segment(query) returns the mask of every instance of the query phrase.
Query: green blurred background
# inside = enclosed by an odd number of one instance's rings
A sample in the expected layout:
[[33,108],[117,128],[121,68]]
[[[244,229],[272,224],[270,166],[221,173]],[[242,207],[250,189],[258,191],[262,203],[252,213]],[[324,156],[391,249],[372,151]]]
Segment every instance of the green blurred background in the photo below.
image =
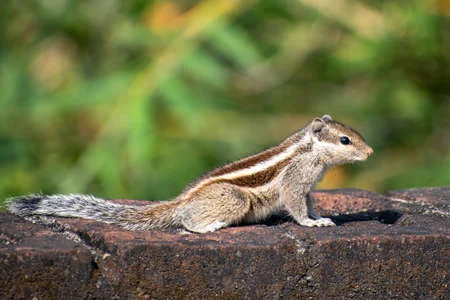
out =
[[176,195],[191,181],[208,170],[276,144],[314,117],[327,113],[360,131],[376,152],[366,163],[335,168],[324,179],[319,188],[356,187],[382,192],[392,189],[450,184],[450,1],[252,0],[179,1],[107,0],[35,0],[25,1],[3,0],[0,12],[0,198],[32,192],[57,193],[88,193],[107,198],[167,199]]

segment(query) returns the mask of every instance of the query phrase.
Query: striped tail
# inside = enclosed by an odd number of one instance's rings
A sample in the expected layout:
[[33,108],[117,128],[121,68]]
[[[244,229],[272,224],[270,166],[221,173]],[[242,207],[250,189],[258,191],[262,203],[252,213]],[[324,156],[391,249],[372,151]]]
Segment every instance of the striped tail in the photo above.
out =
[[8,199],[7,204],[8,210],[12,213],[22,217],[37,215],[43,215],[65,217],[71,217],[89,219],[111,224],[115,224],[129,230],[148,230],[158,228],[177,227],[177,223],[174,219],[174,203],[172,202],[154,204],[143,206],[136,206],[119,204],[89,195],[73,194],[66,195],[58,194],[54,195],[32,194]]

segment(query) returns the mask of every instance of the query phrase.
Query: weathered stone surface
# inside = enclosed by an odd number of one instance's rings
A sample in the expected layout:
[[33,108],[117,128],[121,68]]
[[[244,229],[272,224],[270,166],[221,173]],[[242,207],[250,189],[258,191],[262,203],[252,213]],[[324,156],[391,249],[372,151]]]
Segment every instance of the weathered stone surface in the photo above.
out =
[[432,188],[420,188],[392,191],[388,192],[387,195],[391,201],[403,204],[405,207],[412,209],[421,213],[430,214],[437,214],[450,217],[450,187],[436,187]]
[[61,235],[55,233],[41,225],[36,225],[25,221],[11,215],[2,213],[0,217],[0,299],[31,299],[35,296],[39,299],[49,298],[60,299],[65,297],[80,298],[90,294],[94,291],[97,272],[90,251],[82,245],[77,244]]
[[177,232],[129,232],[114,226],[87,220],[58,218],[50,227],[34,224],[7,214],[0,214],[0,298],[33,298],[44,299],[65,297],[70,298],[132,299],[139,298],[159,299],[178,298],[280,298],[323,299],[327,298],[410,299],[446,299],[450,293],[450,219],[447,214],[450,200],[450,188],[391,191],[386,196],[359,190],[318,191],[312,195],[317,204],[318,211],[332,216],[339,226],[328,228],[308,228],[300,227],[284,216],[274,217],[263,224],[234,227],[207,234],[184,234]]

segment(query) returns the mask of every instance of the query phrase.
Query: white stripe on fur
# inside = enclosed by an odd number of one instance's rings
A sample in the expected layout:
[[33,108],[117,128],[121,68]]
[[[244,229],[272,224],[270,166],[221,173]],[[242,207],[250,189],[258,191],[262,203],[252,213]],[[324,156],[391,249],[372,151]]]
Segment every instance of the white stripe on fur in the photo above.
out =
[[208,184],[215,181],[226,180],[231,180],[239,178],[244,177],[264,171],[270,168],[275,166],[285,160],[293,156],[298,149],[303,143],[307,139],[308,135],[305,135],[301,140],[295,143],[290,146],[284,151],[272,157],[268,160],[260,162],[251,167],[238,170],[229,173],[211,177],[207,178],[200,182],[187,192],[184,196],[188,198],[196,191]]

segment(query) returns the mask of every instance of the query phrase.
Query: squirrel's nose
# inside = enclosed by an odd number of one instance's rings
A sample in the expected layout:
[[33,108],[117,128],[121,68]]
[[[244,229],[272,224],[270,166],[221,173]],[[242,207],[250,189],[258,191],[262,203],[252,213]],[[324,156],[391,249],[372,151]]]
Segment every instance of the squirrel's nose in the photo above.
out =
[[368,157],[373,154],[374,151],[373,150],[369,145],[368,148],[366,152],[367,156]]

